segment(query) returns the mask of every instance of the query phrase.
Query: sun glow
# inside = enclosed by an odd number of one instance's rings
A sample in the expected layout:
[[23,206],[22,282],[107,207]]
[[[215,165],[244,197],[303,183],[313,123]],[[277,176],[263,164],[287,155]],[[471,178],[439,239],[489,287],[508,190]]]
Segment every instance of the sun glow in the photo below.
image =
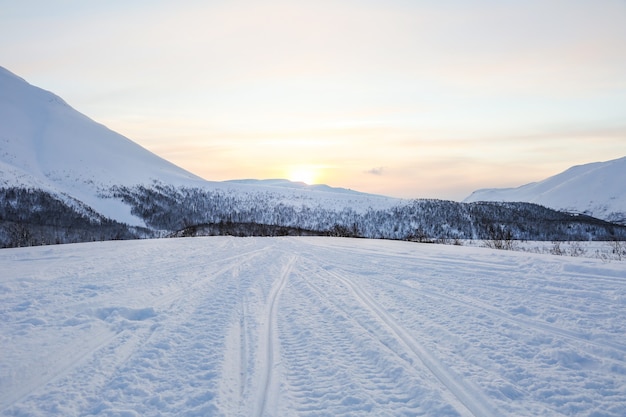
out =
[[311,166],[294,166],[289,170],[288,177],[289,180],[295,182],[302,182],[309,185],[315,184],[318,179],[318,174],[316,168]]

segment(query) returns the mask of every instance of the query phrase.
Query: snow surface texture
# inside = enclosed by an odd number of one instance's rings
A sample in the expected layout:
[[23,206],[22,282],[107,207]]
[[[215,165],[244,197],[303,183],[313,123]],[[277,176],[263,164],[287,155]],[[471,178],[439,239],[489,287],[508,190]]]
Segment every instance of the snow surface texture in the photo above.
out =
[[366,415],[389,416],[626,416],[626,268],[624,263],[473,248],[386,241],[327,238],[210,238],[110,242],[0,250],[0,412],[4,415],[65,416],[347,416]]
[[521,186],[516,188],[490,189],[477,190],[464,200],[465,202],[492,201],[527,202],[539,204],[553,209],[584,213],[602,219],[626,224],[626,157],[605,162],[598,162],[572,167],[565,171],[542,181]]

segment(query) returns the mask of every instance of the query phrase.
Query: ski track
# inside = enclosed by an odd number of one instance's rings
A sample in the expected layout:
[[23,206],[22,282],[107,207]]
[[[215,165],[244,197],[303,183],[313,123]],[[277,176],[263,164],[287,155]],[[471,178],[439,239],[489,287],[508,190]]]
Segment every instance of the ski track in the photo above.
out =
[[626,415],[626,270],[623,263],[604,264],[599,261],[409,243],[325,238],[234,238],[218,237],[67,245],[0,251],[0,344],[0,415],[48,416],[346,416],[365,415],[388,416],[621,416]]

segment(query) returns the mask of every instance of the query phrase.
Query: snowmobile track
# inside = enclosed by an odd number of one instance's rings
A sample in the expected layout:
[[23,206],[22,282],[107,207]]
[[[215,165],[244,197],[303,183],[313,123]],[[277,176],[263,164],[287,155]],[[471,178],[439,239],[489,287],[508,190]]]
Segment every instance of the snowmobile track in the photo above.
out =
[[256,415],[260,417],[266,413],[269,402],[275,400],[272,397],[272,385],[277,382],[273,376],[276,361],[279,356],[279,343],[277,335],[277,318],[278,302],[281,294],[288,281],[289,276],[297,260],[297,256],[292,256],[282,272],[277,284],[273,286],[268,298],[267,314],[260,338],[261,345],[265,347],[264,352],[258,353],[265,359],[262,367],[260,388],[257,400]]
[[415,341],[411,335],[377,304],[375,300],[350,280],[332,271],[327,271],[339,281],[344,284],[365,307],[382,321],[396,338],[426,366],[429,370],[454,396],[459,401],[460,405],[475,417],[494,417],[498,415],[493,409],[486,397],[477,389],[457,376],[424,347]]

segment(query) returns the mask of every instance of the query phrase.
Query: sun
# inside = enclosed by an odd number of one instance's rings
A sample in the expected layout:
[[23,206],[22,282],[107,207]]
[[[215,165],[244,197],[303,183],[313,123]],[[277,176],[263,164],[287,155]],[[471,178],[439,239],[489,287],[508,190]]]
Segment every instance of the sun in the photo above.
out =
[[288,180],[295,182],[301,182],[310,185],[315,184],[317,177],[317,172],[315,168],[310,166],[296,166],[289,169]]

